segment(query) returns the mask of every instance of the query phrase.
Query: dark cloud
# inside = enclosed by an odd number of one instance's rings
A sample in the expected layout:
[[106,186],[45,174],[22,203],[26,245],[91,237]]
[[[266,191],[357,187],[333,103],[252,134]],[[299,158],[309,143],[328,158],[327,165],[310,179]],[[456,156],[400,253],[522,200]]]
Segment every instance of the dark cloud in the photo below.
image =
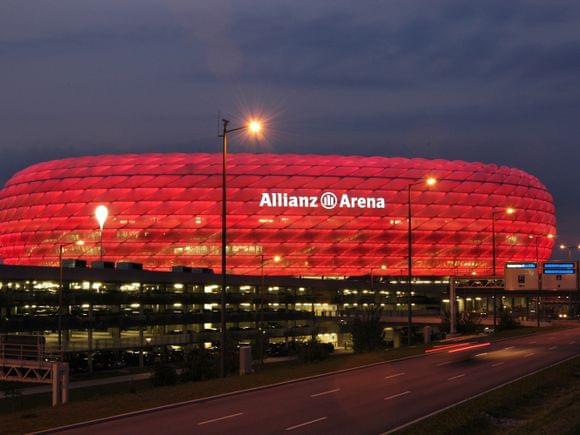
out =
[[0,3],[0,126],[3,157],[0,161],[0,180],[5,180],[17,169],[39,160],[104,152],[217,150],[216,114],[219,107],[235,118],[256,110],[273,116],[269,141],[260,148],[266,151],[376,154],[476,160],[519,167],[539,177],[555,196],[562,239],[577,243],[580,238],[576,223],[580,217],[580,189],[578,185],[580,90],[576,84],[580,69],[580,5],[575,1],[420,1],[400,0],[355,2],[344,0],[311,2],[251,0],[193,2],[182,0],[104,0],[37,2],[6,0]]

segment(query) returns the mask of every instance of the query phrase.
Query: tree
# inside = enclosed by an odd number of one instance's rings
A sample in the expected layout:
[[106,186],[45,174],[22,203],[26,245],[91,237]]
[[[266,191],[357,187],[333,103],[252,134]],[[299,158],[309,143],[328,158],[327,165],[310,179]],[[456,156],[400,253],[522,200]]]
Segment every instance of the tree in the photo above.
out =
[[179,379],[176,369],[171,365],[164,363],[160,363],[155,366],[153,374],[151,378],[151,383],[155,386],[163,386],[176,385]]
[[382,310],[378,307],[369,307],[364,309],[362,313],[355,318],[352,324],[352,338],[354,351],[358,353],[375,351],[385,348],[384,328],[381,322],[381,318]]

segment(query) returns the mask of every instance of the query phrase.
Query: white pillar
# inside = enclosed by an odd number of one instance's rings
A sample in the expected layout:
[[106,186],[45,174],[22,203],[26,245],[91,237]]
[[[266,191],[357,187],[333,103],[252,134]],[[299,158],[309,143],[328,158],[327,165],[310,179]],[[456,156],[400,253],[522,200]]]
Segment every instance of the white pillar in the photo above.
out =
[[61,403],[65,405],[68,401],[69,395],[69,363],[60,363],[61,377]]
[[60,370],[60,364],[57,362],[53,362],[51,366],[52,382],[52,407],[58,406],[60,399],[60,388],[61,384],[60,379],[61,375]]

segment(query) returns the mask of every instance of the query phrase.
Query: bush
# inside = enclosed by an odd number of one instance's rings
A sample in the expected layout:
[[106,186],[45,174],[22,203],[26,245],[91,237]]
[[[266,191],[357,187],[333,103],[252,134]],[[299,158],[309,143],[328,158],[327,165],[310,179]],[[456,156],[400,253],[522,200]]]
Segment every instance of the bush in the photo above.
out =
[[356,353],[369,352],[384,349],[386,345],[384,335],[384,329],[381,323],[381,309],[377,307],[369,307],[363,311],[362,315],[358,315],[354,320],[351,327],[353,344],[353,348]]
[[192,351],[188,355],[187,362],[182,375],[182,381],[198,381],[210,379],[217,376],[218,372],[218,362],[206,349],[200,349]]
[[506,330],[516,329],[520,327],[521,325],[514,317],[511,313],[506,310],[502,308],[499,311],[499,321],[497,325],[496,331],[498,332]]
[[321,343],[314,339],[311,340],[302,344],[298,346],[297,352],[299,360],[306,363],[324,360],[328,358],[330,354],[334,351],[334,346],[329,343]]
[[168,364],[160,363],[155,366],[153,374],[151,378],[151,383],[155,386],[169,386],[177,384],[179,379],[175,367]]
[[463,312],[460,316],[457,326],[457,330],[459,333],[466,334],[474,333],[478,332],[482,329],[481,324],[481,319],[477,313],[467,312]]

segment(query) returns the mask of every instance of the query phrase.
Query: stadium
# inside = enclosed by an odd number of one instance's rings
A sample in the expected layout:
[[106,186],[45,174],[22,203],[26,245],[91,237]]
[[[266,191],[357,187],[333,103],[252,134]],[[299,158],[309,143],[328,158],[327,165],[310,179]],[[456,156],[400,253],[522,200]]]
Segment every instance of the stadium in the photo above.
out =
[[[368,275],[373,268],[377,275],[403,276],[407,269],[409,201],[412,201],[413,270],[415,276],[492,275],[492,228],[494,224],[498,275],[502,273],[504,262],[533,259],[541,261],[550,257],[554,241],[546,235],[556,234],[553,198],[538,179],[518,169],[488,164],[441,160],[325,155],[231,154],[228,164],[228,274],[312,276],[345,276]],[[66,245],[64,256],[98,261],[102,252],[105,261],[133,261],[153,270],[167,270],[179,265],[220,270],[221,154],[194,154],[148,154],[106,155],[64,159],[33,165],[15,174],[0,192],[0,256],[5,264],[58,266],[60,245]],[[102,233],[94,218],[95,206],[105,204],[110,214]],[[433,187],[423,182],[430,176],[438,181]],[[82,239],[85,246],[72,245]],[[514,214],[503,213],[508,207]]]

